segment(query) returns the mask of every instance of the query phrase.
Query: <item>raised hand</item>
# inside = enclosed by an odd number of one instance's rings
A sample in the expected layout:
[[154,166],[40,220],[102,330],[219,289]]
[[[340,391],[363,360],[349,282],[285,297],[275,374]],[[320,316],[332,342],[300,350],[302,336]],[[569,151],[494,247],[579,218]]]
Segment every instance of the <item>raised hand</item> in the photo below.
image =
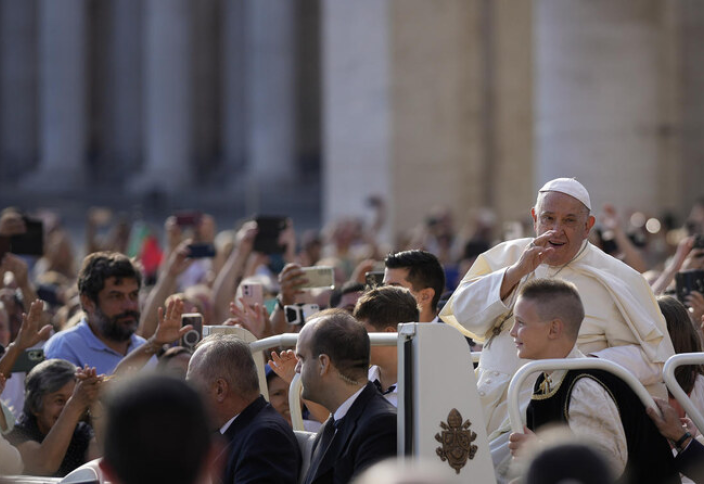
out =
[[297,288],[309,281],[304,277],[304,273],[299,265],[294,263],[290,263],[285,266],[279,276],[279,282],[281,287],[280,296],[282,305],[289,305],[295,303],[295,295],[305,292]]
[[187,325],[182,327],[181,317],[183,313],[184,305],[183,301],[178,298],[173,298],[168,304],[165,311],[161,306],[158,310],[158,324],[153,337],[153,342],[158,345],[170,344],[180,339],[185,334],[192,329],[192,325]]
[[0,216],[0,236],[9,236],[21,234],[26,232],[26,225],[22,217],[18,212],[12,211],[7,211]]
[[271,352],[271,358],[268,362],[269,365],[276,374],[286,382],[290,384],[295,374],[295,368],[297,363],[297,359],[293,350],[286,350],[278,354],[274,351]]
[[188,245],[193,241],[190,239],[186,239],[178,244],[173,251],[170,253],[164,269],[169,276],[174,278],[177,277],[185,271],[192,264],[193,260],[189,258],[189,252]]
[[237,325],[250,331],[253,335],[259,339],[263,337],[270,336],[272,332],[271,325],[267,309],[256,302],[252,308],[240,297],[241,308],[233,302],[230,303],[230,312],[232,316],[228,321],[228,325]]
[[40,328],[39,326],[42,318],[44,303],[40,300],[36,300],[30,304],[29,312],[22,315],[23,320],[14,343],[20,350],[24,350],[33,346],[39,342],[47,339],[50,335],[52,327],[47,324]]
[[8,252],[2,259],[0,266],[0,275],[4,272],[11,272],[14,276],[15,281],[18,287],[23,287],[27,285],[29,281],[28,276],[28,268],[26,263],[19,257]]
[[104,375],[97,375],[96,368],[91,368],[87,365],[83,368],[77,368],[76,373],[77,383],[72,396],[70,400],[77,406],[82,409],[87,409],[98,399],[100,392],[100,385],[104,379]]

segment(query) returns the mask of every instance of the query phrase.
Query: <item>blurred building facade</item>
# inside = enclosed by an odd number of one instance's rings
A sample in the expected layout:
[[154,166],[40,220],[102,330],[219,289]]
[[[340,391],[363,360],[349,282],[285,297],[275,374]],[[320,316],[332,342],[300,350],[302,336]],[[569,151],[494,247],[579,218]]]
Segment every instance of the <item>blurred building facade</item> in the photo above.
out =
[[66,204],[77,207],[93,203],[117,207],[138,204],[156,211],[188,206],[233,212],[233,218],[260,211],[306,217],[314,225],[343,215],[364,213],[369,196],[380,194],[388,201],[390,236],[415,224],[435,205],[449,206],[457,217],[482,207],[491,207],[502,221],[524,216],[542,182],[557,176],[576,176],[589,188],[595,206],[608,201],[626,209],[684,214],[695,198],[704,194],[704,93],[704,52],[699,47],[704,31],[704,2],[693,0],[275,0],[0,0],[0,203],[30,206]]

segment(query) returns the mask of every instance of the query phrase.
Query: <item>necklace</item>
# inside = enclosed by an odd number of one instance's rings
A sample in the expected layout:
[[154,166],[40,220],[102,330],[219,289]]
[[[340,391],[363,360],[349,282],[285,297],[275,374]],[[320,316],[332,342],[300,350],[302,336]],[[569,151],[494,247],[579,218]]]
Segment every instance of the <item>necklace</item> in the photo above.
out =
[[560,272],[583,253],[587,246],[587,243],[585,243],[576,255],[566,263],[559,267],[557,271],[553,274],[551,275],[548,270],[548,276],[551,280],[552,279],[556,278]]

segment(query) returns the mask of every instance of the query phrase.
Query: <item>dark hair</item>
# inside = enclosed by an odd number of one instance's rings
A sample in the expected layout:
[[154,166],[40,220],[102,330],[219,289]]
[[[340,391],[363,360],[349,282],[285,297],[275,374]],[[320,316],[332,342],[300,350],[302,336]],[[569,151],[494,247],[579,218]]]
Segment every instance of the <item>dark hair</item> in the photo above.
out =
[[535,302],[538,315],[542,320],[555,319],[560,319],[564,322],[567,333],[576,340],[580,327],[585,315],[583,304],[575,285],[569,282],[556,279],[539,279],[530,280],[522,286],[518,296]]
[[97,303],[99,292],[104,288],[106,280],[113,277],[120,281],[123,279],[134,279],[141,288],[141,273],[128,257],[120,253],[114,252],[96,252],[89,255],[84,259],[78,278],[78,284],[79,294],[88,296],[91,300]]
[[[670,296],[659,296],[657,301],[661,311],[666,321],[668,331],[676,354],[683,353],[702,352],[702,347],[701,342],[690,317],[689,312],[685,306],[675,298]],[[700,365],[684,365],[675,368],[675,378],[684,391],[689,394],[693,389],[697,374],[704,374],[704,366]]]
[[40,363],[32,369],[26,377],[25,386],[25,400],[23,410],[24,418],[31,421],[36,418],[34,415],[42,410],[42,401],[44,396],[58,391],[68,383],[75,380],[76,366],[66,360],[58,359],[49,359]]
[[324,353],[329,357],[332,363],[342,376],[354,381],[367,374],[370,363],[370,342],[368,334],[364,327],[349,313],[341,309],[329,309],[316,314],[317,323],[310,342],[311,353],[314,358]]
[[249,345],[235,336],[221,333],[215,333],[204,338],[196,347],[196,352],[203,347],[202,361],[198,371],[202,377],[212,381],[218,378],[222,378],[240,395],[244,397],[258,396],[260,392],[258,373]]
[[339,304],[343,296],[351,293],[362,292],[364,291],[364,285],[355,281],[348,281],[339,288],[335,288],[332,293],[330,297],[330,308],[336,308]]
[[207,416],[204,405],[196,391],[182,380],[161,375],[151,375],[119,383],[109,395],[106,405],[107,418],[104,459],[123,484],[151,484],[157,482],[167,482],[173,484],[190,484],[195,482],[205,463],[211,444]]
[[407,268],[409,271],[406,278],[412,285],[414,290],[418,291],[426,288],[430,288],[434,289],[434,295],[431,303],[433,312],[436,312],[441,296],[445,290],[445,273],[443,268],[436,256],[428,252],[420,250],[409,250],[393,254],[389,254],[385,259],[385,267],[390,269]]
[[591,446],[579,443],[561,443],[563,444],[549,447],[536,454],[530,464],[523,481],[526,484],[554,484],[571,482],[586,484],[607,484],[615,482],[612,471],[603,456]]
[[419,311],[417,302],[411,293],[405,288],[393,286],[384,286],[371,290],[363,295],[358,301],[353,314],[359,321],[366,321],[377,330],[382,331],[388,327],[396,327],[399,323],[416,322],[419,318]]

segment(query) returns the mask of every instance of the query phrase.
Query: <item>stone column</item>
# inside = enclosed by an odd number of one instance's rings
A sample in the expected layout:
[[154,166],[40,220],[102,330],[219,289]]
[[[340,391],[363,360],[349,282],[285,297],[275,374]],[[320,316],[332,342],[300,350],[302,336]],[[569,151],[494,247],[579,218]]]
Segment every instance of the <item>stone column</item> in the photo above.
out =
[[487,196],[489,206],[494,210],[500,221],[512,221],[524,219],[530,216],[529,209],[535,201],[536,194],[533,185],[534,124],[533,79],[534,51],[533,46],[533,0],[482,0],[488,21],[484,28],[490,32],[484,39],[490,44],[484,49],[486,69],[484,85],[492,94],[486,97],[492,101],[485,111],[490,113],[484,121],[491,123],[493,134],[489,140],[493,145],[487,160],[488,182],[492,193]]
[[115,180],[130,179],[138,167],[142,157],[143,122],[142,117],[142,54],[144,45],[142,0],[118,0],[109,3],[110,35],[107,48],[108,61],[107,90],[105,103],[106,107],[106,136],[104,137],[107,166],[102,167],[102,171],[112,171],[105,179]]
[[366,197],[375,193],[384,196],[388,202],[391,234],[408,229],[421,221],[434,205],[446,205],[458,212],[483,203],[483,143],[481,127],[481,100],[479,6],[477,1],[455,0],[426,1],[422,0],[365,0],[361,1],[327,0],[323,3],[324,159],[324,218],[328,220],[344,215],[364,213]]
[[26,187],[47,192],[67,192],[80,187],[85,178],[85,164],[87,131],[86,76],[86,0],[67,0],[59,2],[52,0],[39,0],[40,51],[40,134],[41,158],[37,171],[24,180]]
[[294,39],[295,17],[295,2],[276,0],[245,0],[246,85],[245,94],[247,125],[247,161],[250,173],[254,179],[267,184],[278,181],[290,181],[295,172],[294,160],[295,146],[295,56],[296,52]]
[[191,136],[192,111],[191,102],[191,48],[190,12],[191,2],[187,0],[145,0],[145,18],[144,91],[143,115],[145,126],[145,159],[142,171],[133,181],[130,188],[139,192],[174,192],[187,183],[192,176],[192,169],[190,165],[192,141]]
[[223,23],[221,43],[222,47],[221,69],[223,90],[222,111],[222,143],[225,171],[230,178],[241,178],[246,158],[246,148],[245,57],[245,0],[231,0],[223,3]]
[[192,101],[192,118],[198,121],[192,124],[193,145],[192,150],[192,164],[197,167],[194,179],[203,182],[207,180],[222,180],[219,170],[219,154],[221,107],[222,103],[221,86],[222,78],[219,74],[223,66],[218,49],[221,26],[221,11],[229,1],[225,2],[218,0],[199,0],[191,3],[191,23],[193,28],[191,53]]
[[549,179],[560,176],[575,176],[589,188],[594,210],[598,211],[603,203],[608,201],[625,210],[632,208],[654,211],[658,208],[658,173],[661,113],[660,101],[661,39],[661,19],[664,2],[656,0],[536,0],[536,114],[537,120],[535,189]]
[[37,107],[38,98],[37,93],[37,6],[35,0],[0,0],[0,184],[7,185],[14,184],[19,176],[31,169],[36,162],[38,154],[37,143],[38,124]]

